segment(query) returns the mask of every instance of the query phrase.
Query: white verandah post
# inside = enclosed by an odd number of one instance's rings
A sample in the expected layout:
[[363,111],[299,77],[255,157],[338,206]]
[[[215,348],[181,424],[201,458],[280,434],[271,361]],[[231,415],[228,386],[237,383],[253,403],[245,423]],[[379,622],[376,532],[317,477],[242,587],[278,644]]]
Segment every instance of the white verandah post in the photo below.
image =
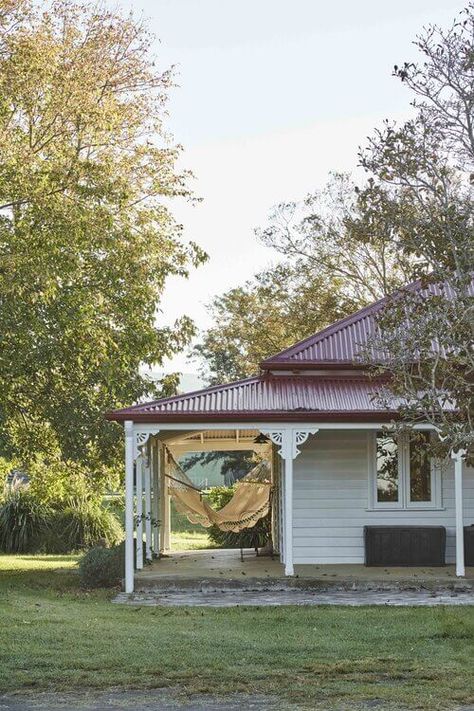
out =
[[[151,496],[147,495],[146,488],[151,489],[149,460],[146,449],[148,440],[152,434],[156,435],[159,431],[159,427],[147,425],[141,426],[136,424],[131,420],[126,420],[124,424],[125,438],[125,592],[132,593],[134,589],[134,530],[135,526],[134,507],[134,464],[138,459],[137,474],[137,509],[143,503],[143,474],[145,478],[145,513],[149,512],[149,533],[147,530],[147,555],[151,548]],[[137,547],[139,542],[140,534],[137,534]],[[140,560],[137,554],[137,565]]]
[[144,470],[145,494],[145,523],[146,561],[152,561],[152,515],[151,492],[151,479],[150,452],[149,448],[146,448],[143,456]]
[[133,486],[134,452],[134,438],[133,421],[125,421],[124,425],[125,433],[125,528],[126,532],[125,545],[125,592],[129,593],[133,592],[134,584],[134,542],[133,538],[134,530],[133,502],[134,497]]
[[158,558],[160,550],[160,527],[159,523],[160,513],[160,506],[159,502],[160,498],[159,485],[159,478],[160,474],[159,470],[160,460],[160,446],[158,440],[153,440],[151,448],[152,478],[152,500],[153,522],[153,556]]
[[285,575],[290,576],[294,575],[293,553],[293,462],[300,452],[299,447],[307,440],[309,435],[317,433],[317,428],[305,429],[286,428],[278,430],[260,430],[270,438],[273,443],[280,447],[278,451],[284,462],[284,555],[283,560],[285,567]]
[[161,449],[160,458],[160,553],[164,554],[169,551],[170,547],[170,496],[168,492],[168,481],[167,477],[168,469],[168,459],[166,450],[163,446]]
[[464,534],[463,515],[463,460],[466,454],[464,450],[450,453],[454,461],[455,477],[455,508],[456,530],[456,576],[461,577],[465,576]]
[[136,513],[136,565],[137,569],[143,569],[143,460],[142,456],[138,456],[136,462]]
[[293,556],[293,457],[287,456],[284,461],[284,466],[285,488],[284,495],[285,517],[285,575],[290,576],[294,575]]

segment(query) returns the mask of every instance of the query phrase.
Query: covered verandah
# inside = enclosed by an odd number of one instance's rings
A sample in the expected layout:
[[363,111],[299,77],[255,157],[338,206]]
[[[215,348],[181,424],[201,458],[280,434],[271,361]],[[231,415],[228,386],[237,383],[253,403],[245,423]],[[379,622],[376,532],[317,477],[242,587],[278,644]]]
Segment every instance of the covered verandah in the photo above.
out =
[[[410,580],[419,582],[425,579],[445,583],[465,575],[463,541],[462,484],[462,453],[455,457],[456,543],[456,566],[431,569],[410,569],[379,571],[362,566],[310,565],[294,566],[293,559],[293,475],[294,461],[309,438],[324,430],[376,430],[383,426],[382,422],[349,423],[339,422],[296,423],[234,422],[223,423],[199,422],[167,422],[155,423],[126,420],[124,424],[126,440],[126,553],[125,592],[133,592],[136,586],[166,582],[168,578],[193,580],[218,578],[222,580],[253,579],[276,581],[293,576],[300,580],[352,582],[358,580]],[[272,461],[272,481],[277,493],[273,503],[274,525],[272,530],[275,553],[273,559],[246,556],[241,563],[239,551],[204,551],[170,555],[170,501],[166,483],[169,470],[168,450],[176,457],[191,451],[208,451],[214,449],[253,449]],[[254,442],[258,434],[264,434],[268,442]],[[147,558],[153,565],[144,567]],[[139,544],[144,539],[145,547]]]
[[[157,424],[141,423],[125,420],[126,508],[125,514],[126,536],[125,591],[130,592],[134,591],[135,570],[143,571],[145,563],[153,562],[153,569],[160,575],[168,561],[171,545],[170,528],[171,524],[169,482],[174,480],[172,462],[188,452],[252,450],[270,463],[272,486],[272,531],[273,547],[277,560],[283,562],[286,575],[293,575],[292,548],[290,536],[292,530],[291,505],[292,462],[298,451],[297,445],[302,444],[313,430],[292,428],[275,430],[264,424],[238,423],[220,424],[206,423],[197,424],[163,423]],[[239,551],[232,551],[232,555],[240,556]],[[284,462],[284,467],[280,467],[280,456]],[[178,563],[179,558],[175,557],[172,564]]]

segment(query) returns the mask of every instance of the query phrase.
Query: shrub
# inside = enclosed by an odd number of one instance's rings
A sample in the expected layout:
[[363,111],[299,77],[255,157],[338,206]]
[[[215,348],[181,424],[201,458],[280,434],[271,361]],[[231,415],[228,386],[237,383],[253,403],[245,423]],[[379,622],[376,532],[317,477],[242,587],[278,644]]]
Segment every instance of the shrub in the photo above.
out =
[[84,499],[101,501],[108,491],[117,487],[119,483],[116,478],[110,472],[106,474],[99,470],[94,472],[80,463],[61,459],[60,454],[56,453],[46,457],[39,456],[28,464],[28,474],[30,478],[30,488],[37,499],[42,503],[53,505],[58,508],[72,499]]
[[[96,546],[85,553],[81,560],[79,565],[80,579],[82,587],[90,588],[95,587],[114,587],[120,584],[124,575],[125,557],[125,543],[123,540],[121,543],[110,548],[105,548],[101,546]],[[136,539],[134,539],[134,564],[136,567]],[[146,548],[146,544],[144,540],[143,545],[143,559],[145,564]]]
[[0,501],[0,551],[6,553],[42,552],[49,553],[64,553],[101,544],[109,547],[118,544],[123,538],[123,530],[117,518],[109,509],[104,508],[99,500],[83,497],[71,498],[66,501],[61,500],[44,503],[31,486],[24,484],[17,479],[6,485]]
[[[225,548],[257,548],[264,547],[270,539],[271,533],[271,513],[264,517],[258,520],[254,527],[244,529],[237,533],[229,531],[223,531],[215,525],[211,526],[208,530],[209,537],[215,544]],[[219,510],[229,502],[235,493],[235,486],[229,487],[214,487],[207,492],[207,497],[210,504],[213,508]]]
[[120,584],[123,576],[124,566],[124,552],[123,545],[111,548],[95,547],[90,549],[82,558],[79,565],[79,570],[81,586],[86,588],[107,587],[114,587]]
[[110,510],[105,508],[98,502],[84,498],[82,499],[72,499],[62,508],[56,511],[53,529],[47,545],[48,552],[64,552],[101,545],[109,547],[116,545],[123,539],[123,530],[117,518]]
[[44,538],[51,524],[51,510],[39,504],[25,485],[15,479],[11,484],[6,485],[0,506],[0,551],[7,553],[16,553],[35,552],[41,548]]

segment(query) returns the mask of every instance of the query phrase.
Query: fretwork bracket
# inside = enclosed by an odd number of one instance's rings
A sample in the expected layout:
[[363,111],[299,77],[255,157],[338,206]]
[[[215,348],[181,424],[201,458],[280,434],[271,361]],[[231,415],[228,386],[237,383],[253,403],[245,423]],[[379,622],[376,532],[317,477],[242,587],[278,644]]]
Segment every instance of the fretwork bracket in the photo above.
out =
[[284,459],[295,459],[301,452],[300,448],[307,440],[310,435],[316,434],[319,430],[318,428],[295,428],[293,429],[281,429],[261,430],[262,433],[269,437],[273,444],[279,447],[278,454]]

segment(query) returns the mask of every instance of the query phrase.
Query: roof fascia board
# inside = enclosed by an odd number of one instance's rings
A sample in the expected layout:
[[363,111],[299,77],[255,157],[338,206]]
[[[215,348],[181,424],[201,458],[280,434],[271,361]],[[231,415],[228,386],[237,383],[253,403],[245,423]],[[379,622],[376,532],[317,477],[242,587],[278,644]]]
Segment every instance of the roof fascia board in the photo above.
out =
[[[133,425],[137,427],[141,432],[153,434],[157,434],[157,425],[161,431],[170,430],[191,430],[201,431],[219,429],[237,429],[242,428],[242,422],[211,423],[203,421],[192,423],[179,423],[165,422],[145,423],[133,421]],[[381,420],[373,422],[368,421],[362,422],[316,422],[319,429],[353,430],[375,430],[385,426],[388,423]],[[251,423],[252,429],[260,430],[263,429],[276,429],[280,430],[307,429],[309,421],[282,422],[268,421],[258,421]],[[427,424],[416,424],[413,429],[420,430],[430,430],[435,429],[433,425]],[[250,427],[249,423],[245,422],[246,428]]]
[[348,360],[342,361],[329,361],[315,360],[297,361],[285,360],[279,361],[275,361],[263,367],[267,373],[277,374],[280,368],[286,372],[300,370],[317,371],[339,370],[356,371],[358,374],[361,371],[367,370],[375,364],[364,364]]

